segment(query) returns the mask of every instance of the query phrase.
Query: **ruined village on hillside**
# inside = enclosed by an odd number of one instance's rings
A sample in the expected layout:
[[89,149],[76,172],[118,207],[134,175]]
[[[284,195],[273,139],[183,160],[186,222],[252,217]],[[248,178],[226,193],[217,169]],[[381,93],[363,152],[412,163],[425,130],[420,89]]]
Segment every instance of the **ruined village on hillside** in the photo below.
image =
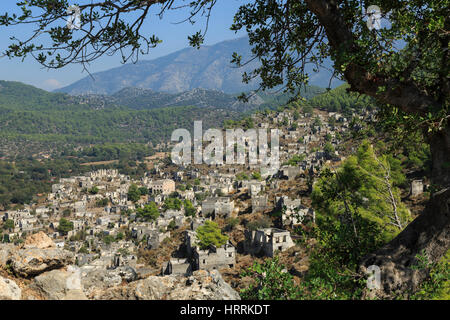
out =
[[[315,215],[308,196],[322,166],[337,167],[345,157],[340,138],[349,128],[350,121],[341,114],[314,110],[314,114],[293,114],[292,110],[286,109],[265,117],[261,114],[252,115],[259,128],[280,128],[280,167],[274,172],[260,173],[259,165],[197,165],[177,166],[161,158],[152,160],[151,169],[137,181],[112,169],[102,169],[80,176],[64,178],[54,185],[44,201],[19,209],[0,213],[4,224],[9,224],[3,236],[19,245],[29,235],[44,232],[58,248],[73,252],[76,266],[86,278],[92,273],[101,273],[104,286],[110,287],[150,276],[181,275],[188,276],[197,270],[218,270],[233,289],[240,287],[239,273],[242,269],[251,265],[254,259],[278,256],[288,261],[292,275],[300,275],[307,267],[295,228],[304,228],[314,221]],[[226,237],[223,246],[203,248],[198,243],[197,230],[211,221],[217,223]],[[364,121],[372,121],[374,114],[365,111],[355,116]],[[413,183],[413,193],[420,193],[423,187],[419,180]]]

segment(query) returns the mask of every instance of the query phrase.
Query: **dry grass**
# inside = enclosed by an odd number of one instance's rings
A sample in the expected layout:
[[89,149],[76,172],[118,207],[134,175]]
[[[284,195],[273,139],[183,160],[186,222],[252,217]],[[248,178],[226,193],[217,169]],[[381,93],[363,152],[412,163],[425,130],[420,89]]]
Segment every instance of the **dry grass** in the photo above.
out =
[[92,166],[101,165],[118,164],[119,162],[119,160],[112,160],[108,161],[103,161],[91,162],[79,164],[82,166]]

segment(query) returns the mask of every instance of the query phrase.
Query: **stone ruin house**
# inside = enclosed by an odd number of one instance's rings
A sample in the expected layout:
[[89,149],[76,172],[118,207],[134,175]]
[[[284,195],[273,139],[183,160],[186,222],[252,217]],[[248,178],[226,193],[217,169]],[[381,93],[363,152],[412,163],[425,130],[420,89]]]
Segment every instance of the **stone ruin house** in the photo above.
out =
[[228,197],[210,197],[205,199],[202,203],[201,210],[203,217],[206,217],[211,215],[215,216],[217,215],[225,218],[230,217],[234,209],[234,202]]
[[197,238],[196,232],[195,231],[187,230],[184,233],[184,241],[187,258],[188,256],[189,258],[193,256],[194,247],[196,246]]
[[175,191],[175,181],[174,181],[170,179],[161,179],[163,180],[158,180],[151,182],[148,186],[149,189],[151,193],[155,194],[156,193],[169,194]]
[[300,174],[300,167],[296,166],[284,166],[280,168],[279,173],[279,178],[291,180],[295,179],[296,176]]
[[93,261],[96,259],[97,256],[98,255],[90,253],[92,254],[77,253],[75,257],[75,264],[79,267],[86,265],[88,265]]
[[173,178],[174,180],[179,182],[182,181],[183,181],[184,177],[184,172],[182,171],[178,171],[173,174]]
[[205,218],[199,217],[195,217],[195,218],[191,220],[190,226],[191,230],[195,231],[198,227],[204,224],[207,219]]
[[36,214],[38,215],[42,215],[50,212],[51,210],[52,209],[42,206],[41,207],[37,207],[35,210]]
[[212,245],[206,250],[202,250],[197,247],[198,246],[194,247],[192,259],[192,264],[193,270],[209,270],[225,268],[229,267],[232,268],[236,264],[235,258],[235,247],[229,242],[224,245],[220,247],[216,247]]
[[275,164],[265,166],[261,166],[260,169],[261,177],[264,178],[270,177],[276,175],[278,172],[279,163],[273,163]]
[[86,222],[83,220],[72,220],[71,222],[73,223],[74,231],[79,231],[83,230],[86,225]]
[[276,197],[276,208],[279,210],[283,210],[282,217],[282,222],[283,226],[288,226],[297,225],[303,223],[306,217],[310,217],[315,222],[315,213],[313,209],[305,207],[301,203],[301,199],[295,199],[291,200],[286,195],[281,197]]
[[245,252],[249,253],[253,255],[265,255],[263,256],[273,257],[276,251],[280,251],[281,252],[287,250],[295,245],[290,236],[290,232],[285,230],[274,228],[268,228],[264,229],[260,229],[252,231],[248,230],[245,231],[245,235],[244,248]]
[[260,181],[258,180],[244,180],[239,183],[239,191],[247,191],[251,196],[256,195],[262,191],[263,191],[266,184],[265,180]]
[[[136,267],[137,262],[137,258],[135,255],[131,254],[123,255],[119,253],[116,253],[112,255],[108,255],[111,257],[111,263],[109,266],[107,265],[108,270],[109,269],[114,269],[120,267],[127,266],[132,267]],[[107,261],[106,258],[105,261]]]
[[182,210],[174,210],[170,209],[163,212],[161,214],[156,220],[156,226],[161,226],[165,227],[169,225],[171,221],[174,221],[177,227],[181,227],[185,222],[187,218],[184,213],[185,213],[184,208],[180,209]]
[[161,275],[171,275],[171,274],[188,276],[192,274],[192,269],[191,264],[187,258],[172,258],[167,262],[163,263],[161,273]]
[[153,230],[152,226],[148,224],[144,224],[140,225],[130,226],[131,228],[131,234],[132,238],[136,239],[139,241],[140,241],[145,237],[143,236],[147,236],[151,234]]
[[162,194],[152,194],[147,196],[149,197],[147,198],[148,202],[154,202],[158,205],[164,204],[163,203],[166,197]]
[[180,197],[184,199],[192,201],[195,200],[195,192],[192,190],[187,190],[183,191],[179,191]]
[[21,210],[4,212],[3,221],[12,220],[14,224],[13,232],[30,231],[36,230],[40,227],[34,227],[38,222],[37,218],[31,214],[30,210],[26,208],[26,209]]
[[211,194],[220,194],[225,195],[230,193],[234,191],[233,184],[217,183],[213,183],[208,186],[208,192]]
[[265,210],[269,208],[267,195],[264,195],[260,196],[252,196],[252,200],[251,198],[252,204],[252,213],[265,211]]
[[201,250],[196,243],[197,241],[197,236],[195,231],[186,230],[185,233],[185,245],[187,257],[189,258],[193,271],[198,270],[206,270],[219,269],[228,267],[232,267],[235,265],[236,253],[236,249],[229,241],[224,245],[220,247],[211,246],[205,250]]
[[147,235],[147,248],[150,249],[157,249],[161,243],[161,242],[167,238],[170,238],[170,232],[161,232],[158,230],[151,230]]

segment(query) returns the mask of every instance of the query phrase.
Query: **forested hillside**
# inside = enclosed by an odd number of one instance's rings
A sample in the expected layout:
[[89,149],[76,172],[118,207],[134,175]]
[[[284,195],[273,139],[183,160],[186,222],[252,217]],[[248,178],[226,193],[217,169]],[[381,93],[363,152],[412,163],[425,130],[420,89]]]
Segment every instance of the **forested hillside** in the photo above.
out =
[[221,123],[222,117],[236,117],[237,113],[218,109],[211,110],[205,113],[204,108],[196,107],[182,107],[162,108],[136,111],[123,108],[113,108],[101,110],[94,110],[77,106],[61,110],[55,109],[46,110],[10,111],[2,114],[3,124],[0,135],[5,138],[24,138],[42,141],[60,141],[66,143],[77,143],[86,144],[110,142],[121,142],[132,141],[157,143],[167,138],[172,131],[177,128],[191,128],[195,119],[202,119],[207,126],[216,126]]
[[[17,82],[0,81],[0,113],[1,117],[0,138],[1,143],[0,156],[27,156],[39,153],[53,153],[68,145],[81,146],[92,144],[133,142],[158,144],[163,141],[167,142],[172,131],[177,128],[192,128],[194,120],[202,120],[205,128],[221,126],[225,120],[237,120],[245,113],[268,108],[273,109],[288,102],[292,95],[280,93],[257,93],[246,103],[238,101],[236,96],[217,91],[198,89],[178,94],[161,93],[148,90],[133,88],[124,89],[110,96],[100,95],[71,96],[63,93],[51,93]],[[311,98],[325,90],[317,87],[308,87],[300,93],[306,98]]]
[[177,128],[185,128],[190,129],[193,125],[194,120],[203,120],[205,126],[214,127],[220,126],[226,118],[236,119],[240,112],[209,106],[181,106],[146,109],[132,108],[111,103],[107,100],[95,99],[91,101],[83,97],[75,97],[59,93],[50,93],[21,83],[1,81],[0,86],[0,157],[19,156],[24,157],[43,152],[50,154],[68,145],[77,146],[108,143],[126,143],[133,142],[158,144],[169,139],[172,131]]
[[309,104],[315,107],[325,110],[329,112],[341,112],[345,114],[350,114],[354,109],[358,109],[365,108],[369,110],[374,110],[376,105],[376,101],[368,96],[363,95],[359,95],[355,93],[346,91],[349,87],[346,83],[334,89],[313,97],[310,99]]

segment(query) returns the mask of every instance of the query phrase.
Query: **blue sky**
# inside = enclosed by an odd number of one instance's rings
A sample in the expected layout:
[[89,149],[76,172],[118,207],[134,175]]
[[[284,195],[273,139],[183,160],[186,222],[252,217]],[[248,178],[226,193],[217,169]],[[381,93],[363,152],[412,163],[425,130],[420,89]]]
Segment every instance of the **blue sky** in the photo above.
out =
[[[49,70],[44,68],[31,57],[27,57],[23,63],[21,59],[9,59],[4,57],[0,59],[0,80],[20,81],[47,90],[51,90],[68,85],[88,75],[80,65],[71,65],[59,70]],[[141,60],[148,60],[163,56],[188,46],[187,36],[194,33],[204,26],[204,20],[199,20],[194,26],[187,22],[182,24],[173,24],[187,17],[188,11],[184,10],[173,11],[166,13],[162,21],[155,15],[158,11],[155,7],[141,30],[148,30],[149,35],[155,34],[164,41],[145,56],[141,56]],[[240,5],[244,4],[246,0],[228,0],[219,1],[213,11],[205,41],[205,45],[210,45],[225,40],[237,38],[246,35],[242,32],[237,34],[229,29],[233,21],[233,17]],[[14,36],[20,39],[26,39],[33,27],[31,25],[16,27],[18,26],[0,27],[0,53],[5,50],[11,42],[9,38]],[[92,63],[89,68],[89,72],[94,73],[122,65],[119,55],[111,57],[105,56]],[[17,12],[16,0],[1,0],[0,9],[0,14]],[[70,4],[84,3],[89,1],[69,1]]]

